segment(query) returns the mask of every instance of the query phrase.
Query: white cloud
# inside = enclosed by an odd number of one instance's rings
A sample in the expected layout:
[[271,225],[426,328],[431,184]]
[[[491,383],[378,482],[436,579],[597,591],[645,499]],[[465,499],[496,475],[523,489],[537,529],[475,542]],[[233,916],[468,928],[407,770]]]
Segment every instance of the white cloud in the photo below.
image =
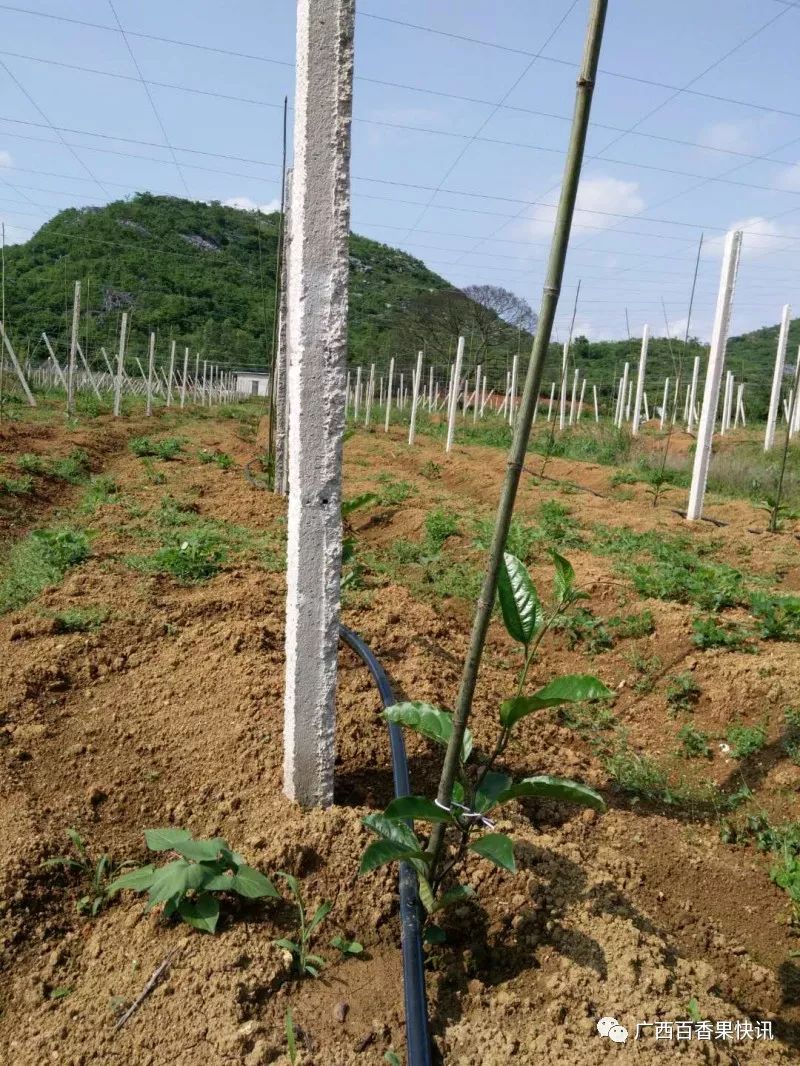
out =
[[775,187],[782,190],[793,191],[800,191],[800,163],[798,163],[787,167],[779,171],[775,179]]
[[[581,180],[578,190],[575,217],[572,229],[573,233],[595,233],[600,229],[606,229],[620,221],[620,215],[635,215],[642,211],[646,205],[639,191],[639,184],[634,181],[626,181],[606,176],[599,176]],[[523,221],[525,233],[530,237],[550,236],[557,207],[553,206],[539,206],[533,209],[533,214]]]
[[[785,249],[780,240],[800,236],[800,227],[780,223],[761,216],[754,216],[732,222],[727,229],[744,231],[741,256],[743,260],[760,258]],[[705,242],[703,248],[704,256],[720,259],[723,251],[725,236],[720,235]]]
[[749,121],[739,122],[719,122],[703,129],[698,138],[699,142],[717,149],[736,152],[751,152],[756,146],[754,135],[754,123]]
[[13,162],[12,158],[11,153],[5,150],[0,150],[0,168],[11,167]]
[[254,211],[267,214],[271,213],[280,209],[280,199],[274,199],[264,204],[259,204],[248,197],[233,197],[222,201],[223,206],[229,207],[245,211]]

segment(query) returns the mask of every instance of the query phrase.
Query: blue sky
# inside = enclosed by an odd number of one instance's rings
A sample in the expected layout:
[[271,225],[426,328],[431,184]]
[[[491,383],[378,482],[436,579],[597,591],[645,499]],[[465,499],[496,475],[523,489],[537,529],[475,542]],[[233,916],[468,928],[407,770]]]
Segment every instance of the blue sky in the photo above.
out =
[[[690,284],[700,233],[706,234],[691,331],[706,340],[711,329],[724,231],[735,225],[746,230],[732,329],[735,333],[778,321],[782,303],[800,304],[800,84],[795,57],[800,36],[800,0],[611,0],[586,158],[557,327],[562,339],[568,330],[577,281],[582,280],[575,330],[595,338],[625,336],[625,307],[635,335],[646,321],[656,335],[666,332],[662,299],[673,335],[685,331]],[[99,204],[143,190],[271,208],[279,195],[281,106],[284,94],[293,95],[294,5],[290,0],[239,0],[227,5],[195,0],[71,0],[25,0],[0,7],[0,212],[8,243],[23,240],[64,206]],[[490,283],[506,286],[538,305],[568,133],[589,0],[406,0],[402,4],[371,1],[358,5],[352,165],[352,226],[360,234],[404,248],[455,284]]]

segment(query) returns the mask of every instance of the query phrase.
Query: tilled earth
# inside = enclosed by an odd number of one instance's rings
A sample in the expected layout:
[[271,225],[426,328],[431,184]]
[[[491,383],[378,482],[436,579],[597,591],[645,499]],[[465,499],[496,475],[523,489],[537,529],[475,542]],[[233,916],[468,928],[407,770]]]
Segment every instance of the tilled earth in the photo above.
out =
[[[80,442],[96,471],[114,476],[119,493],[90,513],[77,510],[82,488],[41,483],[34,498],[6,508],[3,532],[8,544],[34,525],[69,519],[92,531],[90,558],[24,608],[0,618],[0,928],[4,957],[0,987],[0,1060],[31,1066],[46,1062],[151,1066],[288,1063],[283,1017],[292,1008],[302,1063],[380,1063],[389,1048],[403,1056],[404,1035],[395,871],[356,876],[368,834],[359,819],[391,799],[391,765],[377,695],[366,670],[343,649],[337,707],[336,807],[304,812],[281,795],[284,578],[279,567],[284,503],[245,480],[241,467],[258,449],[234,419],[160,417],[116,425],[103,417],[76,433],[45,425],[3,427],[2,454],[65,455]],[[718,818],[633,798],[610,778],[593,735],[569,726],[555,713],[525,724],[505,763],[509,773],[564,773],[601,789],[610,807],[604,815],[527,802],[506,807],[500,826],[514,835],[519,871],[514,877],[477,858],[465,874],[477,895],[443,920],[449,941],[431,949],[428,978],[433,1033],[444,1062],[469,1066],[507,1063],[589,1066],[609,1062],[796,1063],[800,1052],[800,969],[787,896],[769,880],[770,860],[748,843],[724,843]],[[752,806],[778,822],[796,818],[800,770],[780,747],[783,710],[800,704],[800,667],[795,643],[761,643],[759,652],[699,650],[692,641],[690,606],[639,599],[608,558],[593,552],[587,544],[566,551],[597,617],[649,609],[656,630],[592,654],[555,632],[532,673],[532,686],[562,672],[593,672],[618,692],[612,709],[632,748],[674,763],[676,726],[663,696],[668,675],[690,671],[701,693],[691,720],[716,737],[733,721],[768,724],[767,745],[748,760],[735,760],[717,745],[701,772],[725,791],[747,784]],[[351,516],[364,573],[345,598],[344,621],[365,637],[387,669],[398,696],[452,706],[469,633],[470,601],[426,592],[424,568],[385,566],[397,540],[420,540],[432,508],[453,509],[461,524],[445,550],[453,564],[480,566],[469,523],[492,514],[505,468],[501,450],[459,446],[446,457],[440,442],[422,435],[410,451],[399,428],[388,434],[359,431],[346,445],[346,496],[374,491],[385,498]],[[169,824],[223,837],[268,875],[283,869],[301,877],[310,907],[327,898],[335,904],[316,945],[329,962],[319,979],[296,980],[272,939],[293,934],[289,905],[250,903],[224,910],[217,936],[202,935],[143,912],[141,899],[125,892],[91,920],[76,913],[81,880],[41,863],[67,849],[66,828],[78,829],[93,855],[145,862],[143,829]],[[610,468],[553,459],[546,479],[525,475],[517,512],[533,521],[540,502],[557,497],[587,531],[596,525],[678,533],[685,493],[672,489],[654,510],[640,485],[621,498],[609,489]],[[234,552],[217,575],[193,586],[131,568],[130,559],[149,545],[143,530],[166,494],[208,520],[236,524],[278,548]],[[764,527],[764,517],[743,501],[710,501],[709,511],[728,525],[690,528],[692,538],[714,540],[715,557],[795,591],[800,587],[797,539],[747,531]],[[499,702],[511,694],[517,655],[499,623],[493,623],[471,724],[478,748],[493,744]],[[637,1022],[676,1021],[689,1018],[772,1023],[774,1040],[656,1040],[651,1027],[634,1040]],[[128,437],[144,433],[182,435],[190,441],[175,462],[153,464],[167,479],[158,485],[126,447]],[[408,738],[414,791],[434,792],[441,754],[425,741]],[[88,606],[109,612],[101,626],[88,632],[60,633],[54,614]],[[120,1032],[114,1021],[176,947],[170,972]],[[597,1035],[596,1020],[612,1014],[631,1031],[626,1046]],[[327,943],[337,933],[363,942],[363,956],[339,961]],[[227,452],[237,463],[230,469],[197,461],[199,448]],[[530,566],[538,586],[548,588],[551,564],[542,550]],[[647,689],[632,663],[658,663]],[[387,486],[408,482],[405,498],[393,503]],[[591,491],[564,493],[565,479]]]

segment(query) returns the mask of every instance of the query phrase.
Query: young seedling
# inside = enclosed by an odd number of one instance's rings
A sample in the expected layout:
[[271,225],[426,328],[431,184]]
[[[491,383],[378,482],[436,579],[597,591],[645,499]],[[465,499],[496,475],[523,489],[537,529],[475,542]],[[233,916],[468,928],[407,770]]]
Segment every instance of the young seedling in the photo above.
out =
[[[515,695],[500,705],[498,738],[490,754],[469,764],[473,751],[472,733],[466,730],[461,748],[452,804],[449,809],[423,796],[409,796],[393,800],[382,813],[369,814],[362,822],[379,838],[369,844],[361,859],[360,873],[365,874],[384,864],[397,861],[409,863],[417,872],[422,903],[430,915],[472,895],[471,887],[461,884],[442,891],[452,870],[464,863],[470,851],[513,873],[516,868],[512,839],[495,831],[489,815],[498,807],[517,798],[533,797],[564,801],[603,810],[606,804],[598,793],[582,783],[547,775],[531,776],[515,783],[510,776],[494,769],[511,741],[515,729],[525,718],[548,709],[589,700],[610,699],[614,693],[591,675],[570,675],[557,678],[533,694],[526,694],[526,679],[542,639],[566,610],[583,595],[574,588],[574,570],[568,561],[553,551],[555,571],[553,603],[545,609],[521,560],[505,552],[499,578],[498,593],[503,620],[510,636],[521,645],[523,654]],[[386,720],[413,729],[435,742],[447,745],[454,727],[450,713],[422,702],[402,702],[384,710]],[[431,856],[409,822],[416,820],[442,826],[448,835],[449,853],[440,868],[431,873]]]
[[293,875],[283,872],[277,874],[286,881],[297,913],[298,925],[295,941],[284,938],[273,940],[273,944],[290,953],[300,977],[308,975],[315,977],[319,976],[319,971],[326,963],[325,959],[309,952],[310,945],[315,931],[331,911],[333,904],[328,901],[322,901],[309,921],[298,881]]
[[188,830],[167,828],[144,831],[148,850],[158,853],[167,852],[177,853],[179,857],[161,867],[146,865],[117,879],[108,888],[108,896],[124,889],[148,893],[147,911],[162,903],[165,918],[177,917],[200,931],[215,933],[220,911],[218,894],[233,894],[247,899],[272,898],[280,899],[280,895],[270,880],[257,870],[247,865],[243,856],[231,850],[225,840],[219,837],[196,841]]
[[133,864],[127,861],[115,865],[106,853],[95,860],[90,856],[85,841],[75,829],[69,828],[66,832],[73,846],[74,854],[54,857],[42,863],[43,868],[60,867],[64,869],[76,871],[87,886],[87,892],[76,901],[76,908],[79,914],[95,917],[109,900],[112,894],[112,879],[118,871]]
[[285,1030],[290,1066],[295,1066],[297,1059],[297,1044],[291,1008],[287,1008],[285,1016]]
[[352,941],[342,937],[338,936],[332,939],[330,943],[332,947],[340,951],[343,956],[357,956],[363,952],[363,945],[357,941]]

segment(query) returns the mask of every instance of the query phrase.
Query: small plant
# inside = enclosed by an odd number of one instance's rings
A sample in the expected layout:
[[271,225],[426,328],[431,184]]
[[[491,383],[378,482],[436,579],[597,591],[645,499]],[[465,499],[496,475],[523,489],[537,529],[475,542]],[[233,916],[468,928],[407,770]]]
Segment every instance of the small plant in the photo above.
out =
[[4,575],[0,581],[0,614],[28,603],[44,589],[61,581],[68,570],[86,559],[89,554],[89,543],[87,535],[82,531],[66,527],[35,530],[13,547],[8,557]]
[[231,850],[225,840],[219,837],[196,841],[188,830],[167,828],[144,831],[148,850],[158,853],[175,852],[179,857],[161,867],[146,865],[115,880],[107,889],[108,897],[123,889],[148,893],[147,910],[161,904],[165,918],[177,917],[198,930],[212,933],[216,930],[220,911],[219,894],[234,894],[246,899],[281,898],[270,880],[257,870],[247,865],[243,856]]
[[787,708],[784,713],[786,732],[784,736],[782,746],[788,758],[797,765],[800,765],[800,709],[794,708]]
[[151,457],[143,457],[142,462],[142,466],[147,480],[152,484],[166,484],[167,479],[166,474],[162,471],[157,469]]
[[95,917],[109,900],[112,894],[112,879],[118,871],[124,867],[133,864],[126,862],[116,865],[112,863],[108,855],[104,853],[96,860],[90,856],[84,840],[75,829],[69,828],[66,833],[73,846],[73,855],[59,856],[49,859],[42,863],[42,868],[58,867],[77,872],[85,882],[87,890],[76,902],[76,908],[79,914]]
[[135,437],[130,440],[129,447],[133,454],[139,457],[151,457],[166,461],[174,460],[183,450],[183,441],[177,438],[167,438],[156,440],[146,437]]
[[[533,694],[525,694],[527,676],[541,642],[556,620],[582,595],[574,588],[574,571],[568,561],[553,551],[555,574],[553,604],[545,609],[522,561],[505,552],[499,575],[498,594],[504,624],[510,636],[522,647],[522,658],[515,696],[500,704],[498,738],[489,755],[469,762],[473,753],[472,733],[465,731],[451,804],[448,808],[421,795],[394,799],[383,812],[367,815],[362,823],[377,836],[362,855],[361,875],[392,861],[408,862],[417,872],[422,902],[429,915],[474,894],[470,885],[457,884],[445,890],[449,874],[466,861],[469,853],[476,854],[512,873],[516,870],[513,842],[506,834],[495,831],[490,815],[495,809],[515,799],[529,797],[569,802],[603,811],[604,799],[594,790],[579,782],[545,775],[531,776],[517,782],[494,767],[504,755],[516,728],[525,718],[551,708],[611,698],[613,693],[597,679],[586,674],[558,677]],[[404,702],[385,709],[384,716],[388,721],[413,729],[434,742],[447,745],[454,727],[450,713],[422,702]],[[409,823],[415,821],[443,825],[450,838],[448,852],[441,868],[433,868],[433,857]]]
[[540,502],[537,512],[540,538],[562,549],[569,548],[579,548],[585,546],[585,541],[579,530],[579,525],[571,516],[570,509],[556,499],[551,499]]
[[431,460],[427,460],[423,465],[420,470],[422,476],[429,480],[437,480],[441,478],[441,465]]
[[185,537],[174,543],[156,551],[146,564],[146,568],[153,572],[168,574],[183,584],[190,584],[209,579],[219,571],[228,554],[218,533],[211,529],[200,526],[187,533]]
[[614,640],[603,619],[597,618],[589,608],[580,608],[570,614],[562,616],[555,622],[554,627],[563,630],[566,634],[569,648],[574,649],[579,643],[583,643],[590,655],[613,648]]
[[688,712],[692,710],[700,697],[701,691],[692,673],[687,671],[670,677],[665,692],[667,703],[671,713]]
[[41,475],[45,473],[47,469],[47,462],[42,456],[31,453],[24,453],[17,458],[16,463],[19,469],[26,473],[34,475]]
[[615,635],[624,639],[638,639],[652,634],[655,630],[655,624],[652,612],[647,609],[639,613],[635,613],[621,617],[615,616],[608,620],[608,625],[615,630]]
[[351,514],[357,510],[378,502],[378,497],[373,493],[363,493],[356,497],[342,501],[341,510],[344,527],[344,534],[342,542],[342,572],[341,587],[344,589],[360,587],[363,578],[364,568],[356,559],[356,540],[348,520]]
[[678,736],[681,746],[679,754],[686,758],[708,758],[712,755],[708,734],[696,728],[690,723],[685,723],[678,732]]
[[749,726],[739,724],[730,726],[726,733],[726,740],[730,747],[730,754],[737,759],[745,758],[758,752],[765,746],[767,733],[765,725]]
[[790,899],[792,908],[792,921],[794,925],[800,923],[800,858],[786,847],[779,863],[771,869],[770,875],[773,882],[786,891]]
[[290,1066],[295,1066],[297,1059],[297,1043],[291,1008],[287,1008],[285,1016],[285,1030],[288,1054],[290,1062]]
[[89,471],[89,456],[83,449],[74,449],[67,457],[52,461],[47,472],[52,476],[58,479],[64,480],[72,484],[79,484],[85,480]]
[[627,656],[628,660],[636,671],[638,676],[633,681],[634,689],[641,694],[646,694],[652,691],[655,686],[658,674],[662,667],[661,659],[657,656],[646,657],[635,651]]
[[202,449],[198,454],[198,460],[203,464],[208,464],[215,463],[223,470],[227,471],[235,465],[233,458],[227,453],[217,450],[210,451],[206,449]]
[[781,641],[800,641],[800,597],[786,595],[782,596],[763,593],[754,593],[750,600],[750,612],[757,621],[756,631],[762,639]]
[[[529,561],[533,548],[542,540],[540,532],[536,527],[526,525],[515,516],[511,520],[505,546],[505,550],[525,562]],[[488,519],[475,519],[473,524],[475,533],[474,540],[475,547],[484,550],[488,550],[490,546],[494,527],[492,520]]]
[[729,650],[756,650],[747,643],[750,634],[745,628],[734,624],[721,624],[711,615],[694,619],[692,623],[693,639],[694,644],[703,649],[716,648],[723,648]]
[[0,477],[0,492],[4,492],[9,495],[27,495],[33,490],[33,478],[27,474],[17,478],[7,477]]
[[54,629],[60,633],[86,632],[98,629],[108,617],[109,613],[107,609],[98,607],[76,608],[67,609],[53,614]]
[[115,478],[107,474],[91,477],[89,484],[82,495],[80,510],[84,513],[92,513],[100,506],[116,502],[118,498],[119,487]]
[[439,553],[446,540],[459,534],[459,525],[457,516],[452,512],[438,508],[426,514],[425,523],[426,545],[432,553]]
[[353,940],[349,940],[340,936],[336,936],[330,942],[332,947],[340,951],[344,957],[360,955],[364,951],[363,946],[360,942]]
[[410,482],[394,479],[391,474],[384,472],[378,478],[381,488],[375,493],[379,506],[398,506],[407,500],[416,490]]
[[319,976],[320,969],[325,965],[326,959],[309,952],[310,945],[315,931],[331,911],[333,904],[324,900],[317,908],[310,920],[308,919],[298,880],[293,875],[283,872],[277,874],[286,881],[297,913],[298,925],[296,934],[297,940],[283,938],[272,941],[274,945],[290,953],[300,978],[309,975],[315,977]]

